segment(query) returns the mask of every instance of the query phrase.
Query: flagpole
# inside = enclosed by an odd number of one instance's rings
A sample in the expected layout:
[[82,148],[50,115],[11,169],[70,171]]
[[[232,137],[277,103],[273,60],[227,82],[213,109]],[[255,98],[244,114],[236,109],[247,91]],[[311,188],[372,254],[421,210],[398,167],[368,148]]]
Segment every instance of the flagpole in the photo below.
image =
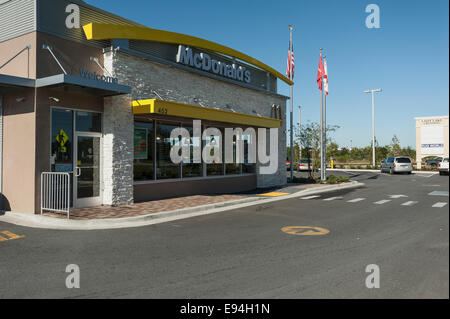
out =
[[[327,152],[326,148],[327,144],[327,115],[326,117],[327,111],[327,104],[326,99],[327,101],[327,96],[325,92],[324,93],[324,179],[326,180],[327,159]],[[324,56],[324,68],[326,65],[326,56]],[[328,85],[328,77],[327,79],[327,87]],[[324,91],[325,90],[325,86],[323,86]]]
[[[324,101],[323,92],[323,75],[322,73],[321,80],[321,97],[320,116],[320,171],[321,169],[320,176],[321,180],[324,181],[323,166],[323,105]],[[322,48],[320,48],[320,60],[322,60]]]
[[[291,84],[290,89],[290,181],[293,182],[293,84]],[[290,32],[290,55],[289,64],[290,74],[289,74],[291,82],[292,82],[293,77],[292,66],[292,34],[293,28],[290,24],[289,26]]]

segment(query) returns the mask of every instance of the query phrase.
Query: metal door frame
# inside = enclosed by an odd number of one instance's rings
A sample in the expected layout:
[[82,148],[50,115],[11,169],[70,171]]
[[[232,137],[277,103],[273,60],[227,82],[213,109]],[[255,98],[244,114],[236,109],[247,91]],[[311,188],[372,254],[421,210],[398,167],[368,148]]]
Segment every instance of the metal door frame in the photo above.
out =
[[[74,138],[74,153],[73,160],[74,158],[73,173],[73,208],[81,208],[99,206],[103,204],[103,172],[102,168],[103,158],[103,142],[102,133],[84,132],[75,131]],[[100,139],[99,162],[99,197],[92,197],[88,198],[78,199],[77,194],[77,186],[78,178],[77,174],[78,164],[78,137],[97,137]]]

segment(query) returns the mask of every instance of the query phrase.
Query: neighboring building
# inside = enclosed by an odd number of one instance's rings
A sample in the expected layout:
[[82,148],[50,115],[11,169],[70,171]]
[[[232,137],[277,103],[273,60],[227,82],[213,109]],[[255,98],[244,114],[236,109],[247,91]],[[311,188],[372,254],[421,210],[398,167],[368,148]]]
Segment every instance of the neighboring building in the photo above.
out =
[[435,116],[433,117],[423,117],[415,118],[416,122],[416,160],[418,168],[421,168],[422,160],[423,158],[431,156],[449,156],[449,116]]
[[[129,204],[133,202],[204,193],[228,193],[286,184],[285,158],[286,142],[285,111],[287,97],[277,93],[277,79],[292,84],[288,78],[263,63],[242,53],[216,43],[185,35],[152,29],[106,12],[78,0],[0,0],[0,192],[3,198],[3,209],[34,213],[39,211],[41,206],[41,172],[66,172],[70,174],[71,200],[73,207]],[[253,135],[243,135],[245,162],[232,164],[196,162],[191,158],[176,166],[170,159],[170,149],[175,141],[169,137],[172,128],[183,127],[194,134],[193,120],[202,120],[201,130],[216,126],[222,134],[227,127],[255,128],[278,128],[278,168],[273,175],[260,174],[260,165],[248,162],[248,145]],[[185,141],[190,147],[210,145],[219,139],[219,134],[204,139],[194,137]]]

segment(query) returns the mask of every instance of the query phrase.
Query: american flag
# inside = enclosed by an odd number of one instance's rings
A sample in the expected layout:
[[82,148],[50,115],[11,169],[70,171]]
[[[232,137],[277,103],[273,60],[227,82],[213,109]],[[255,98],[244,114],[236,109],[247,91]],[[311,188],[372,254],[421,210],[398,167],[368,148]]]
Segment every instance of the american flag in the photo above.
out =
[[288,53],[287,64],[287,68],[286,75],[290,80],[291,78],[291,71],[292,73],[292,79],[294,79],[294,55],[293,50],[289,49]]

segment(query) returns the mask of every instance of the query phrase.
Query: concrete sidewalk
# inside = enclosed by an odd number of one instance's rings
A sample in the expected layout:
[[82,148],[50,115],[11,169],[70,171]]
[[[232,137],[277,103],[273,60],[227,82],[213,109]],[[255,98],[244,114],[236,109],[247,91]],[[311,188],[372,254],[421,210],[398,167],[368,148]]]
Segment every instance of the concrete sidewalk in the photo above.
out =
[[63,219],[39,215],[28,214],[17,212],[7,212],[2,216],[0,216],[0,222],[4,222],[26,227],[48,229],[71,230],[90,230],[113,229],[139,227],[167,222],[176,220],[222,212],[260,204],[284,200],[289,198],[293,198],[339,190],[363,187],[363,183],[354,181],[335,185],[316,185],[298,190],[301,185],[292,185],[282,188],[285,193],[278,192],[275,196],[271,195],[274,191],[269,193],[250,196],[240,199],[211,204],[185,208],[131,217],[102,219],[76,220]]

